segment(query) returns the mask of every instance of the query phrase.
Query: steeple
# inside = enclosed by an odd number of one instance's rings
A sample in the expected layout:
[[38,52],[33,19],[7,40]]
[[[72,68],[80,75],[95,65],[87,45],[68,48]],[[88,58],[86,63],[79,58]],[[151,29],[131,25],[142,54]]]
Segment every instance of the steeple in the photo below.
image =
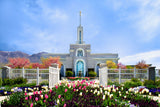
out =
[[83,37],[83,27],[81,25],[81,10],[80,13],[80,23],[77,29],[77,44],[84,44]]

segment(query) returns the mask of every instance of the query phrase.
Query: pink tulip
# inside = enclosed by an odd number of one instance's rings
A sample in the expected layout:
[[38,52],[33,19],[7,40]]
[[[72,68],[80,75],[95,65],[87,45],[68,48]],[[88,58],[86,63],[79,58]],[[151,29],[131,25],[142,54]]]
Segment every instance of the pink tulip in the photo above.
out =
[[63,107],[66,107],[66,105],[65,103]]
[[48,95],[46,93],[45,96],[46,100],[48,97]]
[[33,94],[35,95],[36,94],[34,90]]
[[88,82],[86,82],[86,86],[88,86]]
[[49,92],[51,93],[52,92],[51,88]]
[[64,101],[64,99],[61,100]]
[[79,84],[76,85],[79,86]]
[[36,94],[38,94],[38,91],[36,91]]
[[58,86],[56,86],[56,89],[58,89]]
[[25,93],[25,96],[27,96],[27,93]]
[[91,84],[94,82],[90,81],[90,85]]
[[70,84],[68,84],[68,87],[70,87]]
[[80,86],[79,88],[80,90],[82,86]]
[[25,97],[25,100],[28,100],[28,97]]
[[30,107],[33,107],[33,103],[32,104],[31,102]]
[[65,92],[67,92],[67,89],[65,89]]
[[42,91],[38,92],[41,94],[42,94]]
[[77,89],[74,89],[74,93],[76,90]]
[[44,104],[46,101],[47,100],[44,100]]
[[61,98],[61,95],[58,95],[58,98]]
[[38,101],[38,97],[37,98],[36,96],[35,101]]
[[75,88],[75,84],[73,84],[73,88]]
[[32,96],[29,96],[29,99],[32,99]]

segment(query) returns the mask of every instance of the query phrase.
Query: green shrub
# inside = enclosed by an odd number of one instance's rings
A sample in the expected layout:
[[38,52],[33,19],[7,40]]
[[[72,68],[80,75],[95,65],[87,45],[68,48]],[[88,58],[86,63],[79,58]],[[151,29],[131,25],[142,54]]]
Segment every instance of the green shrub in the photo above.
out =
[[93,71],[90,71],[89,73],[89,77],[96,77],[97,75],[97,73]]
[[39,84],[42,85],[49,85],[49,82],[47,81],[43,81]]
[[142,84],[143,83],[139,80],[134,78],[132,78],[131,81],[127,81],[124,83],[124,87],[127,88],[141,86]]
[[66,77],[72,77],[73,76],[73,72],[71,71],[66,71]]
[[5,78],[3,81],[2,85],[4,86],[5,85],[13,85],[14,83],[15,82],[11,79]]
[[159,87],[160,87],[160,80],[157,80],[155,83],[156,86]]
[[22,103],[21,100],[23,98],[25,98],[24,93],[20,92],[15,92],[17,93],[13,93],[9,98],[8,96],[9,99],[8,100],[6,99],[3,101],[2,101],[1,105],[2,103],[2,107],[4,106],[5,107],[7,105],[11,107],[12,106],[16,106],[14,107],[19,106],[19,107],[23,105],[20,104]]
[[20,77],[13,79],[15,85],[16,84],[24,84],[22,83],[26,84],[27,83],[27,79]]
[[0,78],[0,86],[2,86],[2,78]]
[[156,88],[156,85],[146,85],[147,88],[151,89],[152,88]]
[[152,80],[145,80],[144,82],[144,86],[151,85],[155,85],[155,82]]

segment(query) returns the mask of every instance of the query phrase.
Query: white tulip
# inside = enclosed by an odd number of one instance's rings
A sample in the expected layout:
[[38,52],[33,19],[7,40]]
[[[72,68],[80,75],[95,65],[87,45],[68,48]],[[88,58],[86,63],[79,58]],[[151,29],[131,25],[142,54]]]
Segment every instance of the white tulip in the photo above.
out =
[[105,100],[105,95],[103,95],[103,100]]

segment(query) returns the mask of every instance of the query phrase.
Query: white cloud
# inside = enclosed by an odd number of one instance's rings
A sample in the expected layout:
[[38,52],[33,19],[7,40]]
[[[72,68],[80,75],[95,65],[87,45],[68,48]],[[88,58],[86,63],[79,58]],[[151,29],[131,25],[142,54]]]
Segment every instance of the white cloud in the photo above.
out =
[[117,11],[117,12],[119,16],[119,20],[122,21],[129,21],[126,23],[130,23],[130,26],[133,27],[138,36],[141,40],[142,41],[146,42],[150,41],[154,38],[160,34],[159,32],[160,26],[160,0],[131,0],[129,1],[125,0],[121,1],[117,0],[115,0],[110,3],[113,9],[113,10]]
[[145,53],[140,53],[133,55],[127,56],[120,58],[119,62],[121,62],[127,65],[132,64],[134,65],[135,64],[139,61],[144,60],[146,61],[146,63],[154,65],[152,66],[157,66],[155,67],[160,68],[160,50],[153,50],[155,51],[143,52]]

